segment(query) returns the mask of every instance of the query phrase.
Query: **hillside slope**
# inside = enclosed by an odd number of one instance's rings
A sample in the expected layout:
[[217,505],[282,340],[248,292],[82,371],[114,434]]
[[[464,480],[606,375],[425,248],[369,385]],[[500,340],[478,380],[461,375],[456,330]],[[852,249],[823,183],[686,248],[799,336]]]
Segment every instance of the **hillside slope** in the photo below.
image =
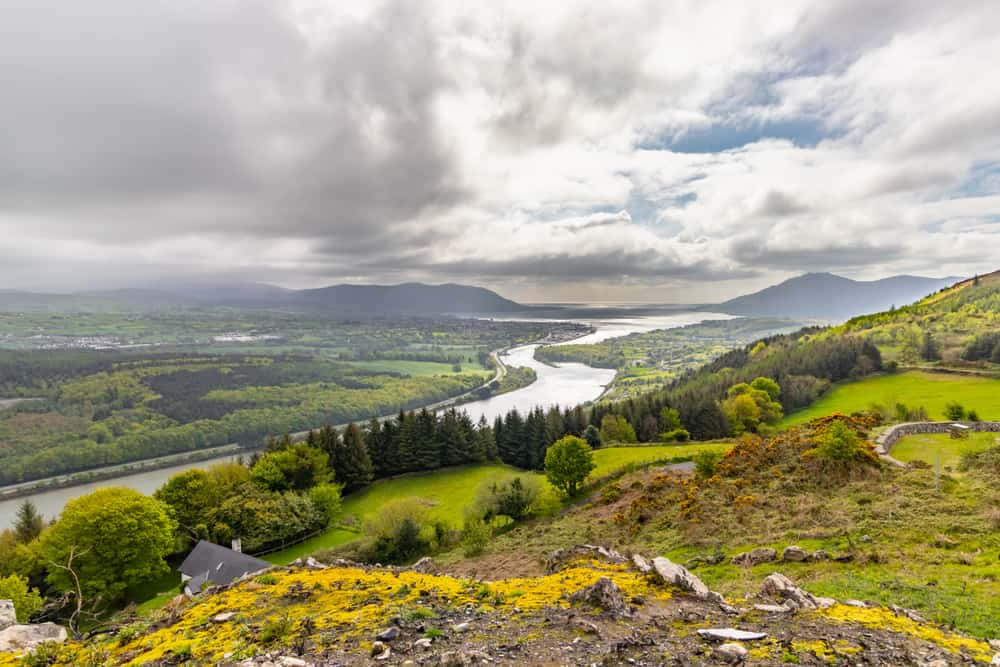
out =
[[[926,661],[989,663],[992,651],[987,643],[878,607],[860,609],[831,600],[819,600],[798,588],[791,591],[808,607],[795,614],[759,613],[748,599],[735,608],[709,594],[703,583],[683,570],[683,587],[667,583],[656,574],[674,565],[660,561],[649,576],[613,550],[601,560],[581,558],[556,565],[548,576],[504,579],[486,583],[417,571],[364,567],[349,563],[280,569],[192,600],[180,600],[151,624],[137,623],[82,641],[44,650],[44,661],[36,659],[27,664],[70,665],[297,665],[511,665],[663,664],[666,655],[676,664],[719,664],[747,661],[752,664],[845,662],[852,664],[932,664]],[[773,604],[787,598],[774,587],[782,578],[768,578],[757,600]],[[738,643],[700,634],[713,628],[718,632],[744,632],[748,638]],[[0,653],[0,665],[17,665],[13,653]]]
[[837,321],[858,315],[886,310],[893,306],[909,303],[956,282],[958,278],[929,278],[913,276],[896,276],[874,281],[857,281],[828,273],[807,273],[755,293],[739,297],[711,307],[715,311],[738,315],[783,317]]
[[[887,361],[895,360],[910,365],[932,364],[937,366],[966,367],[1000,370],[1000,364],[989,363],[988,352],[985,359],[963,358],[966,348],[977,337],[1000,333],[1000,270],[992,273],[961,281],[911,304],[869,315],[859,316],[827,331],[824,335],[830,337],[845,335],[864,336],[877,345]],[[924,358],[921,353],[925,334],[930,334],[940,356],[940,360]]]

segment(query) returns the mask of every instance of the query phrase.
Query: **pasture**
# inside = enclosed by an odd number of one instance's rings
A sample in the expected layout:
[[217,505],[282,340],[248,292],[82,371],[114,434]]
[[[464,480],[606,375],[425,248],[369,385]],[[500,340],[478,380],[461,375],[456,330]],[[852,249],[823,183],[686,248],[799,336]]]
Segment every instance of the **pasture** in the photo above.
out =
[[836,412],[848,414],[868,409],[875,405],[884,406],[890,410],[899,402],[911,408],[924,407],[930,420],[943,420],[945,405],[955,400],[968,410],[975,410],[982,420],[1000,420],[1000,380],[956,374],[910,371],[904,373],[873,376],[859,381],[837,384],[818,400],[808,407],[788,415],[780,424],[784,427],[793,426]]
[[964,453],[981,451],[1000,444],[1000,434],[987,432],[972,432],[967,439],[953,439],[947,434],[919,434],[908,436],[898,441],[891,449],[891,455],[898,460],[906,462],[919,460],[935,466],[940,454],[941,466],[956,469]]
[[[463,522],[465,508],[475,496],[479,487],[489,481],[511,476],[526,476],[540,478],[545,486],[544,501],[547,506],[557,505],[561,502],[541,473],[521,470],[501,464],[473,465],[405,475],[378,481],[361,491],[344,497],[341,522],[351,525],[351,529],[338,527],[290,548],[263,557],[270,562],[284,564],[322,549],[341,545],[359,537],[356,529],[388,502],[402,498],[413,497],[423,499],[428,505],[428,520],[445,522],[459,528]],[[594,457],[597,466],[588,479],[599,479],[625,467],[676,458],[686,458],[703,449],[725,450],[729,445],[725,443],[694,443],[696,444],[616,447],[595,450]]]
[[486,369],[477,363],[466,363],[460,365],[461,370],[456,372],[450,363],[402,360],[388,360],[360,361],[352,361],[350,365],[372,372],[381,372],[398,373],[412,377],[459,374],[472,375],[478,375],[484,378],[492,376],[492,371]]

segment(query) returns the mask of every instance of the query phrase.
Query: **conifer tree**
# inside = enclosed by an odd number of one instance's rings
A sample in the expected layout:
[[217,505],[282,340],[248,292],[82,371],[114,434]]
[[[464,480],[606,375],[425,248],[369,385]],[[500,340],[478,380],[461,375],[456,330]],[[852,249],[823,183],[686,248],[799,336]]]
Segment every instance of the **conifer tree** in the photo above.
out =
[[44,526],[44,520],[41,514],[39,514],[35,505],[30,500],[26,499],[18,506],[15,514],[14,531],[15,537],[18,543],[23,544],[27,544],[39,536]]
[[373,478],[379,478],[385,476],[387,467],[385,438],[383,433],[382,424],[374,418],[369,421],[364,437],[373,470]]
[[335,460],[333,464],[336,482],[343,484],[346,493],[369,485],[373,478],[373,467],[361,429],[352,422],[346,427],[339,445],[336,450]]

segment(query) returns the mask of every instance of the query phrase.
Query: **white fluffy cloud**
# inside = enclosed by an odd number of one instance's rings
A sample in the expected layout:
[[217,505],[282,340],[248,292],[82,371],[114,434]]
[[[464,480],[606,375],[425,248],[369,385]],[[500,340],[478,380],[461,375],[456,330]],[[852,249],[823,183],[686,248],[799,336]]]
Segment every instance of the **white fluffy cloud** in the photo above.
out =
[[990,70],[1000,59],[1000,5],[994,2],[852,1],[770,3],[767,10],[725,2],[544,3],[511,1],[485,4],[399,0],[359,5],[298,0],[145,3],[142,13],[126,0],[94,0],[70,14],[64,2],[13,0],[0,27],[0,80],[6,81],[0,128],[0,277],[8,287],[64,288],[125,283],[176,275],[252,279],[305,287],[340,281],[452,280],[489,285],[517,298],[701,301],[753,288],[802,271],[831,270],[860,278],[903,272],[945,275],[994,270],[1000,238],[1000,82]]

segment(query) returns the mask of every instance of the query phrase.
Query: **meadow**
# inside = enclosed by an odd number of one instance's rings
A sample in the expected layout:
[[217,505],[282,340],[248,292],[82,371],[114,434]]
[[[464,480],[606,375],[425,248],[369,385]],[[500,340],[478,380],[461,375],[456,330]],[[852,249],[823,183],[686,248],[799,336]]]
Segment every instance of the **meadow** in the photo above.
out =
[[[361,491],[343,498],[342,521],[351,525],[352,529],[336,528],[295,546],[264,556],[265,560],[278,564],[285,564],[323,549],[338,546],[356,539],[360,534],[354,529],[376,513],[385,503],[402,498],[415,497],[426,501],[429,521],[442,521],[456,528],[462,525],[465,508],[475,496],[478,488],[488,481],[511,476],[536,477],[542,481],[545,489],[542,505],[549,510],[558,509],[562,504],[542,473],[521,470],[507,465],[488,464],[477,466],[466,466],[423,473],[416,473],[378,481]],[[725,443],[701,443],[688,445],[672,445],[613,447],[595,450],[594,457],[597,466],[588,479],[595,480],[605,477],[625,468],[674,459],[687,459],[703,449],[725,450],[729,445]]]
[[941,467],[956,469],[964,453],[983,451],[1000,443],[1000,434],[987,432],[975,432],[963,439],[952,439],[948,434],[921,434],[908,436],[900,440],[892,447],[891,454],[896,459],[906,462],[918,460],[936,466],[939,454]]
[[946,404],[957,401],[968,410],[975,410],[982,420],[1000,420],[1000,381],[994,379],[948,373],[933,373],[921,371],[911,371],[897,374],[877,375],[858,381],[841,383],[833,387],[819,399],[808,407],[788,415],[780,424],[784,427],[798,425],[819,417],[837,412],[848,414],[878,405],[891,409],[899,402],[911,408],[924,407],[930,420],[945,420],[944,412]]

